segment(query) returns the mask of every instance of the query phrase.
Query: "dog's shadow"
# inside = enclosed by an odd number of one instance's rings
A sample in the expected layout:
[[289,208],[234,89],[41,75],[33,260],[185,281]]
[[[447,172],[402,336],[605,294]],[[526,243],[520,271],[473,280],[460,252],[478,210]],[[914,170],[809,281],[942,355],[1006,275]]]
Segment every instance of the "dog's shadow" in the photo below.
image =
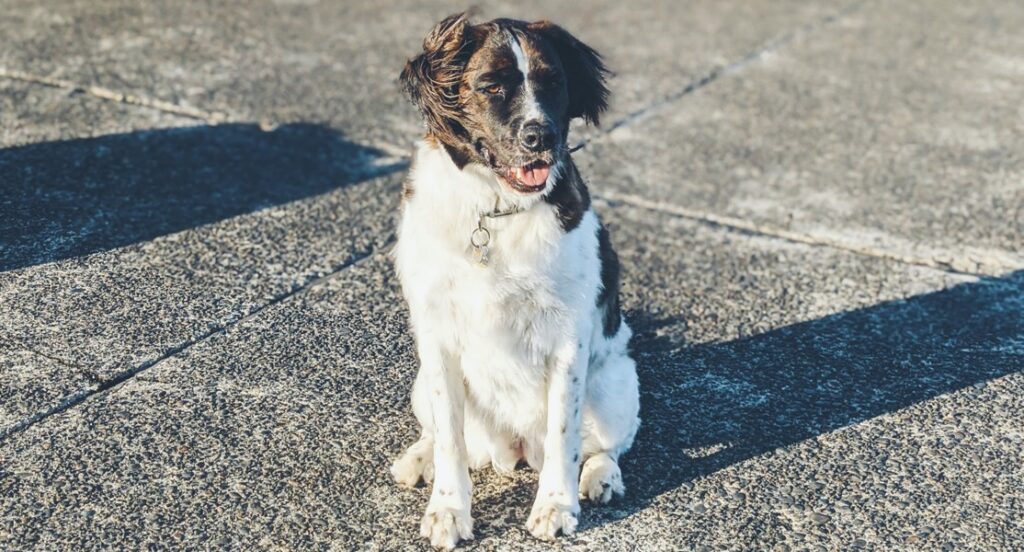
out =
[[[627,488],[626,497],[606,506],[584,506],[579,531],[610,523],[643,509],[662,494],[676,491],[689,481],[782,447],[910,406],[923,400],[1023,370],[1024,358],[1024,270],[1001,277],[984,279],[936,292],[841,313],[728,342],[690,346],[659,330],[678,324],[686,315],[657,319],[636,311],[626,314],[636,333],[632,344],[641,382],[641,428],[633,448],[620,460]],[[478,498],[473,507],[479,524],[478,537],[495,536],[506,531],[522,531],[535,491],[536,473],[521,469],[501,490]],[[473,478],[484,485],[497,484],[497,477],[488,470]]]
[[363,182],[367,179],[407,169],[406,161],[390,159],[381,151],[348,141],[339,131],[323,125],[307,123],[286,124],[276,128],[234,123],[148,130],[34,144],[0,150],[0,272],[67,259],[147,241],[162,236]]
[[935,292],[787,326],[748,338],[688,347],[656,333],[669,320],[645,319],[642,313],[632,313],[642,398],[642,426],[632,450],[621,460],[628,496],[614,508],[589,508],[584,520],[587,526],[599,525],[640,510],[661,494],[676,490],[686,482],[761,454],[907,407],[923,400],[1024,370],[1024,270],[996,278],[988,278]]

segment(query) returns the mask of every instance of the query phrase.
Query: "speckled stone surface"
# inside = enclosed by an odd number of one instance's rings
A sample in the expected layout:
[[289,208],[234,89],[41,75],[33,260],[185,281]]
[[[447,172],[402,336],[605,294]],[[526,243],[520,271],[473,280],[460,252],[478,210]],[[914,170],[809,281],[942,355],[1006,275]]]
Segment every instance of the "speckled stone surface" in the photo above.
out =
[[[964,4],[869,0],[862,2],[690,2],[482,4],[481,16],[551,17],[603,51],[615,72],[613,106],[602,129],[578,129],[572,140],[591,139],[576,156],[624,264],[623,298],[642,384],[642,431],[623,463],[628,496],[605,507],[584,507],[579,532],[553,546],[533,540],[524,528],[537,476],[525,468],[506,479],[486,470],[474,474],[476,537],[467,550],[1015,550],[1024,539],[1024,421],[1024,271],[1021,264],[1020,63],[1020,5],[990,0]],[[427,549],[416,533],[428,490],[401,491],[389,479],[387,465],[417,434],[407,399],[416,367],[404,304],[388,259],[407,147],[418,134],[419,122],[396,90],[395,75],[434,21],[464,5],[299,1],[256,2],[243,9],[208,2],[58,2],[47,5],[11,0],[0,19],[0,68],[170,103],[198,113],[226,113],[224,124],[103,98],[92,92],[0,78],[0,549]],[[809,246],[772,229],[806,233],[822,246]],[[926,268],[914,258],[945,260],[957,271]]]
[[[397,77],[406,59],[417,53],[426,34],[441,17],[469,8],[467,3],[434,0],[414,3],[389,0],[384,2],[260,1],[247,3],[244,10],[230,4],[202,1],[164,1],[140,3],[128,0],[81,3],[63,0],[43,6],[31,0],[10,0],[0,30],[10,47],[0,50],[0,66],[97,85],[122,92],[153,96],[192,107],[222,112],[243,120],[268,119],[277,122],[315,122],[345,128],[362,142],[409,145],[421,130],[412,110],[398,92]],[[476,3],[480,18],[554,19],[603,51],[617,74],[615,108],[608,121],[645,106],[651,99],[669,96],[719,66],[743,56],[789,30],[837,12],[845,4],[836,0],[810,3],[795,1],[720,2],[697,0],[668,4],[656,1],[590,3],[584,10],[575,2],[514,2],[490,0]]]
[[[585,508],[580,532],[564,543],[582,549],[666,548],[704,544],[843,548],[863,539],[866,546],[887,549],[910,543],[1007,547],[1020,529],[977,494],[985,489],[1008,501],[1020,500],[1024,474],[1018,464],[1021,424],[1015,417],[994,417],[995,411],[1020,407],[1019,344],[1000,336],[1020,336],[1024,281],[1018,276],[982,281],[720,230],[624,207],[604,210],[626,265],[625,306],[637,334],[644,428],[624,464],[629,496],[609,506]],[[399,490],[388,478],[387,463],[416,436],[407,398],[416,365],[399,293],[387,258],[378,254],[91,399],[3,442],[5,517],[8,540],[43,547],[117,542],[132,548],[154,543],[175,547],[202,545],[254,547],[420,548],[415,526],[427,492]],[[478,548],[546,549],[523,530],[536,477],[525,468],[506,480],[486,470],[475,475]],[[982,453],[984,468],[968,460]]]
[[[77,92],[14,80],[0,78],[0,148],[9,148],[37,143],[64,140],[72,138],[87,138],[157,128],[187,127],[196,125],[197,121],[153,110],[142,110],[106,101]],[[5,186],[13,186],[15,182],[8,177],[1,181]],[[0,201],[6,202],[11,199],[5,196]]]
[[97,388],[97,381],[85,370],[80,367],[67,365],[64,361],[33,351],[0,337],[0,435],[4,435],[40,416],[44,415],[78,396],[92,392]]
[[856,10],[695,91],[683,101],[651,110],[642,122],[627,126],[588,146],[591,173],[600,173],[611,189],[677,205],[868,247],[878,247],[942,261],[954,258],[957,269],[996,275],[1024,268],[1024,108],[1019,96],[1024,83],[1024,4],[986,0],[982,2],[865,2]]
[[[119,120],[118,130],[138,124],[143,129],[82,138],[36,142],[0,150],[0,253],[0,337],[58,359],[71,382],[86,374],[100,382],[113,380],[208,335],[314,280],[367,254],[388,241],[398,200],[396,192],[406,161],[347,141],[340,132],[320,125],[296,124],[265,129],[253,124],[189,125],[149,128],[149,111],[78,96],[56,100],[54,109],[36,111],[56,90],[43,88],[31,92],[45,100],[18,104],[26,120],[40,120],[63,133],[90,135],[89,118]],[[7,373],[0,373],[0,384],[11,385]],[[45,409],[53,404],[38,404],[32,409]]]

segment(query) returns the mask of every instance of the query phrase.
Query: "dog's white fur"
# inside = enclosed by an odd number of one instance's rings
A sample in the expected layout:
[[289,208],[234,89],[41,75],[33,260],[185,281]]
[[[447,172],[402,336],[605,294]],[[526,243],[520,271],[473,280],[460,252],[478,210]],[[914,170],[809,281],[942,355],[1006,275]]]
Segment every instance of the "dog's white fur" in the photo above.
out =
[[[420,531],[434,546],[451,548],[461,539],[472,539],[471,486],[468,469],[490,465],[499,473],[512,471],[521,458],[540,472],[538,493],[526,526],[535,536],[548,539],[575,531],[581,496],[603,503],[624,490],[617,458],[631,445],[639,425],[637,375],[626,346],[632,334],[624,320],[616,334],[606,339],[596,299],[601,289],[597,215],[588,209],[577,227],[566,233],[560,225],[554,207],[541,199],[559,178],[560,166],[553,166],[545,192],[526,196],[507,189],[489,169],[473,163],[459,170],[444,149],[427,140],[420,144],[410,176],[412,192],[404,203],[394,258],[408,305],[421,366],[413,388],[413,410],[422,427],[422,436],[390,468],[398,483],[409,485],[433,479],[433,489]],[[522,213],[485,221],[491,236],[489,266],[477,266],[469,240],[481,214],[493,210],[497,199],[502,210],[518,205]]]

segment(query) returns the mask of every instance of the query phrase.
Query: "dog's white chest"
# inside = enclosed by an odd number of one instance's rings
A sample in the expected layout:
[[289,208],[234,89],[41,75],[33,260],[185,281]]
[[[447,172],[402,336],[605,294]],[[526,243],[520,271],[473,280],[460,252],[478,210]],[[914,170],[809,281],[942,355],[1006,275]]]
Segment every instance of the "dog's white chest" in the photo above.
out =
[[513,215],[482,219],[487,233],[487,264],[481,264],[473,236],[480,226],[481,215],[495,208],[496,194],[486,179],[467,171],[452,170],[450,161],[439,163],[436,153],[420,149],[413,175],[412,198],[404,207],[394,256],[417,336],[429,335],[460,366],[470,399],[493,418],[523,434],[544,419],[549,370],[553,356],[568,344],[589,338],[600,274],[596,234],[600,223],[592,212],[585,213],[577,227],[567,233],[562,227],[555,207],[536,197]]
[[549,279],[499,273],[492,264],[488,273],[469,274],[468,280],[481,279],[476,285],[465,286],[451,295],[453,339],[457,344],[461,365],[469,396],[481,410],[490,412],[495,420],[502,420],[522,434],[543,420],[544,410],[536,407],[543,404],[549,357],[568,330],[569,319],[565,305],[558,300],[550,287],[555,283]]
[[[435,334],[461,365],[470,399],[495,417],[514,426],[532,426],[542,419],[544,412],[535,407],[543,402],[547,362],[557,345],[571,330],[570,306],[564,301],[562,292],[569,283],[557,264],[560,242],[556,239],[539,240],[529,234],[557,233],[557,224],[547,205],[537,205],[534,210],[490,226],[489,263],[485,267],[477,262],[468,239],[471,229],[467,232],[461,248],[458,239],[450,240],[447,247],[425,244],[400,243],[399,266],[407,296],[417,304],[415,324]],[[426,231],[416,232],[404,226],[402,240],[429,241]],[[405,261],[418,268],[407,270],[401,268]]]

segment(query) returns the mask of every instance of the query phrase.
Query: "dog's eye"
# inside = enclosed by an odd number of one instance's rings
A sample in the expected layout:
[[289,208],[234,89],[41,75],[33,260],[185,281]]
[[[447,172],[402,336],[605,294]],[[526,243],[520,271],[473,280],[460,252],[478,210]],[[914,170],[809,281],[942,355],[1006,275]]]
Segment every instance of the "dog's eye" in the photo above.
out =
[[501,93],[503,89],[501,84],[492,84],[487,86],[482,89],[486,94],[493,95],[497,95]]

